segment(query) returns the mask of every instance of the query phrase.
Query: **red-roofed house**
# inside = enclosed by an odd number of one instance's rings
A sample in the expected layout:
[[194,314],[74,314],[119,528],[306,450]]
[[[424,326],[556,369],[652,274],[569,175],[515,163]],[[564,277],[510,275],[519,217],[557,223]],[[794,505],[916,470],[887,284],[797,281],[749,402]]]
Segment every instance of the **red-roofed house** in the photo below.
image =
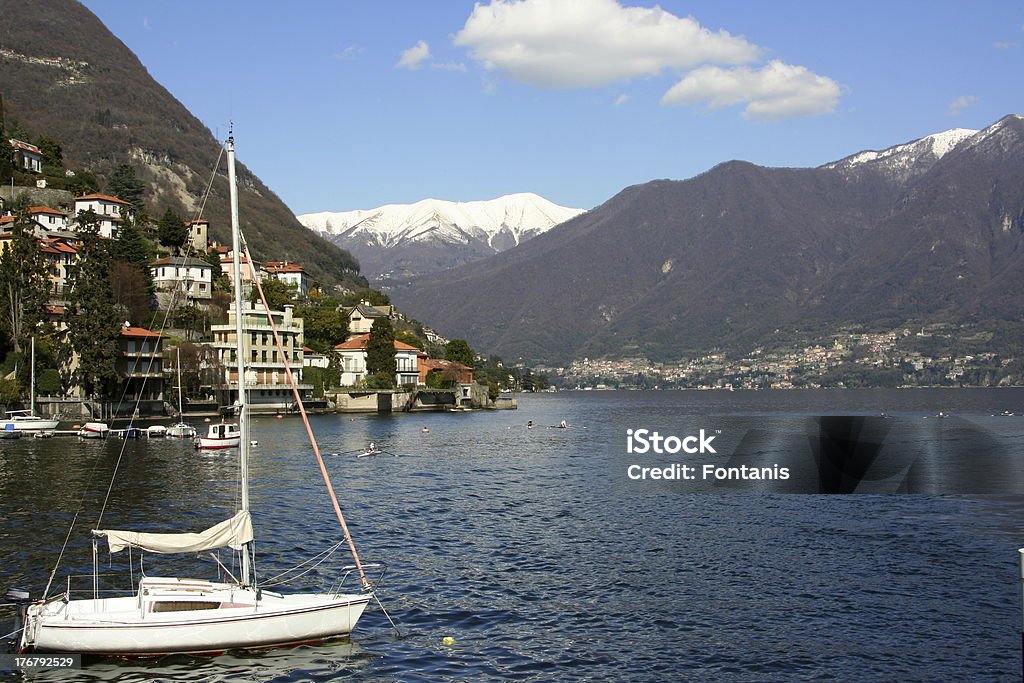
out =
[[473,369],[458,362],[441,359],[432,359],[424,355],[420,356],[418,364],[420,384],[427,384],[427,377],[430,372],[435,371],[441,373],[443,379],[460,385],[473,383]]
[[34,206],[28,208],[28,214],[35,222],[48,231],[68,231],[67,216],[64,212],[44,206]]
[[304,298],[308,295],[308,282],[303,266],[285,261],[268,261],[265,265],[265,269],[268,274],[290,286],[294,286],[296,292],[299,297]]
[[161,335],[144,328],[126,325],[122,329],[118,340],[119,352],[116,369],[122,380],[120,393],[122,410],[129,415],[137,409],[140,415],[162,415],[164,411],[163,339]]
[[47,238],[39,241],[39,249],[47,260],[47,270],[51,285],[51,301],[64,301],[70,267],[74,264],[78,256],[77,249],[65,239],[59,238]]
[[75,198],[75,212],[76,216],[82,212],[90,210],[96,213],[100,220],[100,236],[107,238],[115,238],[122,220],[122,212],[129,218],[134,217],[134,210],[129,202],[108,195],[98,194],[91,194]]
[[[366,347],[370,334],[363,334],[351,338],[345,342],[335,346],[335,351],[339,356],[341,367],[341,374],[340,385],[345,386],[354,386],[365,380],[367,375],[366,364],[367,352]],[[409,384],[415,385],[418,381],[419,375],[417,368],[417,354],[419,350],[414,346],[394,340],[396,367],[395,381],[397,386]]]
[[29,143],[14,139],[9,139],[14,163],[17,168],[33,173],[42,173],[42,168],[43,154],[39,148]]

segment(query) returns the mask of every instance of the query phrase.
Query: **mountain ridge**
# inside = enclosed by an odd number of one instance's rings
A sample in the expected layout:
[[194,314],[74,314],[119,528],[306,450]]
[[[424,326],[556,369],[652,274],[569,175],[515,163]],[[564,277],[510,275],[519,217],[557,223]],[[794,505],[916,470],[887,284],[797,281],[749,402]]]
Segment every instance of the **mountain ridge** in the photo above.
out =
[[389,204],[374,209],[303,214],[297,217],[303,225],[353,253],[360,261],[367,275],[381,275],[387,278],[405,278],[471,261],[518,245],[583,212],[579,209],[559,206],[536,194],[523,192],[506,195],[490,200],[456,202],[429,198],[410,204]]
[[[46,134],[61,141],[66,166],[108,175],[120,163],[131,163],[146,187],[148,208],[154,216],[171,207],[184,218],[193,218],[202,201],[220,145],[209,130],[148,73],[137,57],[84,6],[71,0],[4,0],[0,8],[5,20],[0,25],[0,87],[8,125],[20,124],[34,137]],[[358,275],[359,263],[349,254],[306,230],[282,201],[242,163],[238,164],[241,225],[257,258],[286,259],[302,263],[313,278],[328,283],[366,284]],[[203,217],[210,220],[212,238],[227,242],[230,220],[226,174],[218,172]],[[244,160],[246,141],[239,138],[239,157]]]
[[1024,298],[1013,289],[1024,273],[1021,221],[1024,214],[1024,118],[1012,115],[934,154],[934,142],[902,150],[909,171],[893,173],[885,158],[847,166],[800,169],[765,168],[741,161],[726,162],[682,182],[661,180],[626,188],[600,206],[506,252],[435,276],[423,276],[391,292],[392,300],[410,314],[428,319],[444,334],[469,338],[480,348],[527,362],[564,362],[586,356],[641,356],[667,361],[724,348],[748,348],[843,325],[901,325],[935,321],[982,321],[995,327],[1024,308]]

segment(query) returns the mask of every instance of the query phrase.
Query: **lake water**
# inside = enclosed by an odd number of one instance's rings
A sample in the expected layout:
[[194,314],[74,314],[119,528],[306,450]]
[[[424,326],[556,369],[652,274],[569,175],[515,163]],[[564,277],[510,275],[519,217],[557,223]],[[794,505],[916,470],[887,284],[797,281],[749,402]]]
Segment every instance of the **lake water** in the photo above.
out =
[[[519,396],[518,411],[378,416],[329,415],[312,420],[362,558],[390,565],[380,596],[403,633],[397,637],[380,610],[367,611],[351,638],[331,644],[202,658],[178,656],[152,661],[94,661],[79,671],[3,675],[34,680],[454,681],[481,680],[567,681],[1018,680],[1020,676],[1020,589],[1018,547],[1024,546],[1024,502],[1012,474],[998,495],[798,495],[748,491],[688,493],[686,488],[629,483],[622,473],[627,429],[645,428],[678,434],[736,419],[776,432],[802,433],[813,416],[888,414],[904,424],[934,424],[940,410],[974,431],[946,430],[981,438],[1011,472],[1024,455],[1024,417],[992,417],[1024,410],[1024,389],[960,390],[725,392],[583,392]],[[116,461],[121,462],[101,526],[150,530],[199,529],[229,516],[237,493],[234,453],[203,454],[180,442],[94,442],[65,439],[0,441],[0,586],[21,586],[39,596],[76,512],[78,520],[58,578],[91,569],[88,538]],[[253,426],[252,498],[260,575],[269,576],[336,542],[340,535],[298,420],[259,417]],[[211,562],[146,556],[146,573],[215,577]],[[372,440],[388,453],[371,459],[352,455]],[[13,617],[0,609],[0,635]],[[101,552],[101,564],[122,562]],[[571,429],[549,428],[565,419]]]

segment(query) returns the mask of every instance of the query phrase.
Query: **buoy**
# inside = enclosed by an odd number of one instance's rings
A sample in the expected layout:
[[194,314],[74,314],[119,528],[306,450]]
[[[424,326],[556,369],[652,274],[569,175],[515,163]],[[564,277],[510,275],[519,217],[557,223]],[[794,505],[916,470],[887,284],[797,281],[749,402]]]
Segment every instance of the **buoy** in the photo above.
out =
[[209,417],[205,418],[204,419],[204,423],[210,423],[211,421]]
[[445,636],[442,640],[442,644],[448,646],[456,645],[455,644],[455,638],[450,636]]
[[250,443],[251,446],[256,446],[258,445],[258,441],[256,440],[251,440]]
[[429,433],[429,431],[430,431],[428,427],[424,426],[422,429],[422,432],[425,433]]
[[283,416],[280,414],[276,414],[276,419],[283,419]]

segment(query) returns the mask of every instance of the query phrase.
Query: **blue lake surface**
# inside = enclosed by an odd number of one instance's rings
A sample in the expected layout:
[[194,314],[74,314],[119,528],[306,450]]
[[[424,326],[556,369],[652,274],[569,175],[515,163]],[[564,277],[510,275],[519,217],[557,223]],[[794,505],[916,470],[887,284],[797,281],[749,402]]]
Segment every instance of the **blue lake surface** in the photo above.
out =
[[[1024,546],[1024,497],[1012,490],[995,495],[802,495],[748,492],[718,494],[622,485],[627,429],[645,428],[680,434],[721,418],[762,422],[768,432],[801,432],[812,416],[889,414],[905,422],[934,419],[940,411],[971,424],[1006,461],[1024,461],[1024,416],[1001,417],[1003,411],[1024,412],[1024,389],[991,390],[840,390],[749,392],[577,392],[518,396],[518,411],[377,416],[324,415],[312,422],[362,558],[390,565],[380,596],[403,633],[397,637],[379,609],[367,612],[350,639],[328,644],[203,658],[178,656],[152,661],[93,661],[79,671],[3,675],[31,680],[458,681],[514,680],[889,681],[1013,680],[1020,679],[1021,593],[1018,547]],[[76,513],[77,522],[56,581],[91,569],[88,529],[101,527],[155,530],[199,530],[230,515],[237,495],[235,452],[204,454],[181,442],[92,442],[69,439],[0,441],[0,586],[20,586],[40,595]],[[253,426],[252,497],[259,575],[270,576],[333,544],[341,537],[299,420],[257,417]],[[146,556],[146,573],[216,577],[212,561]],[[121,461],[102,521],[97,518],[115,463]],[[387,452],[369,459],[353,455],[372,441]],[[124,565],[102,552],[103,568]],[[0,635],[14,617],[3,609]],[[571,429],[550,428],[565,419]]]

